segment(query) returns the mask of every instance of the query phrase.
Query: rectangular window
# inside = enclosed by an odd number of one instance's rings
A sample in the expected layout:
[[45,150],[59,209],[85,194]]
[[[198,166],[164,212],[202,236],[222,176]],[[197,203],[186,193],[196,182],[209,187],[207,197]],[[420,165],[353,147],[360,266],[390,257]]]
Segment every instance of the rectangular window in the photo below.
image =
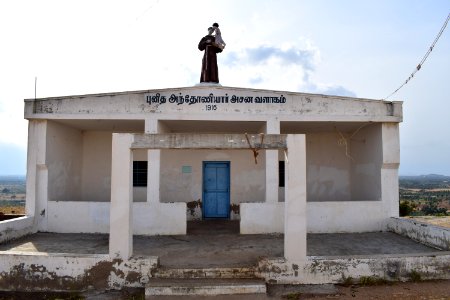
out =
[[279,187],[285,187],[285,161],[279,161],[279,171],[278,169],[279,175]]
[[136,187],[145,187],[147,186],[147,182],[148,162],[146,161],[133,161],[133,186]]

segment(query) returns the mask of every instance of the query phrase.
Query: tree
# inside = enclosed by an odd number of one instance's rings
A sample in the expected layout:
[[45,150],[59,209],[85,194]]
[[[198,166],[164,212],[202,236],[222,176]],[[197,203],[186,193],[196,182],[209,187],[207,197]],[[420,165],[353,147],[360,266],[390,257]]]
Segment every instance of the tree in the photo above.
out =
[[399,207],[399,212],[400,216],[409,216],[413,211],[414,210],[413,206],[408,202],[410,201],[401,201]]
[[437,203],[434,201],[429,201],[428,204],[424,205],[421,210],[426,215],[446,215],[447,213],[447,209],[438,207],[438,203]]

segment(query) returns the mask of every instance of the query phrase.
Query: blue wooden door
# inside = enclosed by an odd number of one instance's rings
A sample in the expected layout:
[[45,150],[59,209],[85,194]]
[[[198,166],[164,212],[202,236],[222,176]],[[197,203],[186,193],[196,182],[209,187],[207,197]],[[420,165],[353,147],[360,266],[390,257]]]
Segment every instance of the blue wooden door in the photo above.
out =
[[203,218],[229,218],[230,198],[230,162],[203,162]]

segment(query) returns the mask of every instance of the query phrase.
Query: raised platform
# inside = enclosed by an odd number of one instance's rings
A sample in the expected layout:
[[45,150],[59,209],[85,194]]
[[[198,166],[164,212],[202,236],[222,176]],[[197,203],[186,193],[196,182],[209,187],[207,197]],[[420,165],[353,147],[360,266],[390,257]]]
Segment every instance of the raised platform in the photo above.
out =
[[[234,233],[216,231],[211,227],[204,227],[210,229],[194,229],[191,234],[183,236],[134,236],[134,256],[158,256],[161,266],[191,268],[228,267],[255,266],[261,257],[283,257],[283,235],[279,234],[261,235],[241,235]],[[438,250],[416,242],[406,237],[388,232],[377,232],[374,233],[308,234],[307,242],[308,256],[356,256],[416,254],[437,252]],[[76,255],[83,254],[108,254],[108,235],[100,234],[71,234],[37,233],[0,245],[0,252],[5,254],[9,252],[42,253],[63,253]]]
[[188,222],[188,234],[183,236],[134,236],[134,256],[129,260],[111,258],[108,253],[108,234],[71,234],[37,233],[0,245],[0,290],[15,290],[19,289],[46,290],[85,289],[89,286],[100,288],[143,287],[154,279],[191,279],[201,281],[205,279],[231,279],[235,280],[262,279],[271,283],[293,283],[316,284],[340,282],[348,277],[376,276],[390,280],[405,280],[416,271],[424,279],[450,279],[450,252],[440,250],[421,244],[401,235],[389,232],[321,234],[309,234],[307,240],[307,260],[302,262],[288,262],[283,257],[284,236],[279,234],[259,235],[240,235],[237,222],[221,221]]

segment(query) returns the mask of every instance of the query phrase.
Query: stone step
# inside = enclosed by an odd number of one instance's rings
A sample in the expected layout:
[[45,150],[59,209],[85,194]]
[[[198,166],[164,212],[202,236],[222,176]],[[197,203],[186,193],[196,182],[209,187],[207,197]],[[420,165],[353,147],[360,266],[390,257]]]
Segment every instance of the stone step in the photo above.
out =
[[255,267],[235,267],[213,268],[180,268],[178,269],[161,267],[156,270],[152,272],[152,277],[156,278],[189,279],[203,278],[220,279],[258,278]]
[[177,296],[200,295],[222,295],[245,294],[266,294],[266,285],[263,280],[251,279],[182,279],[159,279],[153,278],[146,284],[145,291],[145,297],[158,296]]

